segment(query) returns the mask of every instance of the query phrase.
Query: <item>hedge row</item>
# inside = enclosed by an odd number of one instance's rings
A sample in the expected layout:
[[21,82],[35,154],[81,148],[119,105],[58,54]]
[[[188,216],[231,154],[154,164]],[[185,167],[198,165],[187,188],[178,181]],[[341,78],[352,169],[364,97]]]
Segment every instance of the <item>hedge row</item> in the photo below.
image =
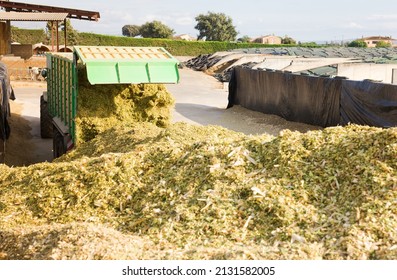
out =
[[[255,43],[218,42],[208,41],[190,41],[166,39],[138,38],[134,38],[121,36],[113,36],[88,33],[81,32],[83,33],[78,33],[77,40],[77,45],[104,46],[149,46],[163,47],[175,56],[196,56],[202,54],[214,53],[220,51],[225,51],[233,49],[250,48],[277,47],[283,46],[287,45],[267,45]],[[48,39],[43,29],[34,30],[26,29],[21,29],[13,27],[12,30],[12,40],[24,44],[33,44],[41,42],[45,44],[49,44]],[[60,43],[63,44],[63,36],[60,35]]]
[[174,55],[181,56],[195,56],[201,54],[215,53],[215,52],[241,48],[253,48],[274,47],[278,47],[281,45],[266,45],[255,43],[218,42],[216,41],[190,41],[166,39],[140,38],[136,38],[116,36],[102,35],[87,33],[79,33],[79,44],[84,45],[90,45],[94,46],[101,45],[134,46],[152,46],[163,47]]
[[12,27],[11,32],[11,39],[13,42],[17,42],[23,44],[34,44],[42,42],[43,43],[47,43],[48,40],[45,32],[44,29],[20,29],[16,27]]

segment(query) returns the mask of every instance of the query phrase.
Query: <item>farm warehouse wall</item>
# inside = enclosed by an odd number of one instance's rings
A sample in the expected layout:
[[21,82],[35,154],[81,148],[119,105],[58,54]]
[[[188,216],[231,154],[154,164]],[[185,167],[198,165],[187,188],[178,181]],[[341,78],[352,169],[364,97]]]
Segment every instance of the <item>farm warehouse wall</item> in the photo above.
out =
[[362,80],[369,79],[386,83],[390,83],[397,84],[397,80],[393,81],[393,69],[395,69],[394,71],[397,71],[397,64],[386,64],[364,63],[347,63],[343,64],[338,64],[338,76],[342,76],[347,77],[352,80]]
[[10,44],[11,32],[11,28],[9,22],[0,22],[0,55],[5,55],[10,53]]

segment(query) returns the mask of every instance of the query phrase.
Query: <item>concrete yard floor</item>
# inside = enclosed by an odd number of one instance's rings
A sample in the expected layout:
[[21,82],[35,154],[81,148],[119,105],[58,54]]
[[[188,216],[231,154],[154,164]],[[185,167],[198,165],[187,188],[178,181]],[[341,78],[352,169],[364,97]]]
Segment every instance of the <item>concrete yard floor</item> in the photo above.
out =
[[288,129],[304,132],[315,129],[319,129],[319,127],[301,123],[287,121],[280,117],[273,115],[269,115],[249,110],[239,106],[234,106],[226,110],[228,103],[228,87],[214,78],[201,72],[185,68],[180,70],[180,74],[181,78],[178,84],[167,85],[168,90],[172,93],[176,100],[175,110],[173,116],[173,122],[179,121],[202,125],[217,125],[239,132],[247,134],[265,134],[278,135],[281,130]]
[[6,149],[6,164],[10,166],[17,166],[28,165],[40,162],[52,161],[52,139],[42,139],[40,135],[40,97],[45,89],[45,83],[40,82],[32,83],[12,83],[16,97],[16,101],[10,101],[11,107],[11,118],[9,118],[11,130],[11,134],[10,138],[7,142]]
[[[229,129],[247,134],[261,134],[265,133],[276,135],[283,129],[297,130],[302,132],[320,128],[309,125],[287,121],[277,116],[264,114],[248,110],[239,106],[226,109],[228,102],[228,92],[222,83],[210,76],[200,72],[185,68],[180,70],[180,83],[166,85],[176,100],[175,108],[173,112],[173,122],[185,122],[200,125],[218,125]],[[11,137],[7,143],[6,164],[10,166],[22,166],[47,161],[52,161],[52,140],[40,138],[40,96],[46,88],[46,84],[42,82],[25,83],[21,82],[12,83],[17,100],[11,102],[12,115],[10,119],[11,131]]]

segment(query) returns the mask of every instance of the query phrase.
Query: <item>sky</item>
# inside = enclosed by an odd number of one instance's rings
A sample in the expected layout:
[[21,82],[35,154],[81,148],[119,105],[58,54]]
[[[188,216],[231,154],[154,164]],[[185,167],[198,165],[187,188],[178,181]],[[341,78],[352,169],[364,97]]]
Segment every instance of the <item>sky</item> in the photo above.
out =
[[[305,0],[184,0],[120,0],[116,1],[86,0],[66,0],[62,1],[46,0],[14,0],[20,2],[94,11],[100,12],[100,18],[98,22],[71,19],[72,27],[81,32],[90,32],[109,35],[121,35],[122,27],[127,24],[140,25],[153,20],[161,21],[175,31],[175,35],[186,34],[196,37],[199,32],[194,27],[196,23],[195,16],[209,12],[223,13],[232,18],[233,24],[238,32],[238,37],[248,36],[252,38],[273,34],[281,37],[288,36],[300,42],[334,42],[349,41],[359,38],[370,36],[391,36],[397,39],[397,1],[391,0],[335,0],[331,1]],[[45,23],[25,22],[27,23],[12,22],[12,25],[24,28],[45,28]]]

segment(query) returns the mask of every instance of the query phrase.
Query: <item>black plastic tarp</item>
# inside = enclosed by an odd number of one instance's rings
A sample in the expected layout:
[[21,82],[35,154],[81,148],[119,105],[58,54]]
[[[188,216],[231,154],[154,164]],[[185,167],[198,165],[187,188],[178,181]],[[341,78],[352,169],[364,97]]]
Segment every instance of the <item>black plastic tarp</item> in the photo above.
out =
[[351,123],[381,127],[390,127],[397,126],[397,86],[389,84],[378,83],[369,81],[343,81],[341,97],[341,124],[344,125]]
[[257,70],[236,67],[233,71],[229,85],[229,100],[228,109],[234,105],[240,105],[248,109],[268,114],[275,114],[288,120],[326,127],[351,123],[382,127],[392,127],[397,126],[397,86],[369,81],[352,81],[335,78],[314,77],[282,72]]
[[312,77],[288,73],[269,71],[261,71],[249,69],[245,69],[237,67],[232,75],[229,85],[229,102],[228,107],[235,105],[240,105],[243,107],[268,114],[274,114],[282,117],[287,120],[301,122],[325,127],[330,126],[337,125],[340,118],[340,111],[339,111],[341,80],[336,79]]

